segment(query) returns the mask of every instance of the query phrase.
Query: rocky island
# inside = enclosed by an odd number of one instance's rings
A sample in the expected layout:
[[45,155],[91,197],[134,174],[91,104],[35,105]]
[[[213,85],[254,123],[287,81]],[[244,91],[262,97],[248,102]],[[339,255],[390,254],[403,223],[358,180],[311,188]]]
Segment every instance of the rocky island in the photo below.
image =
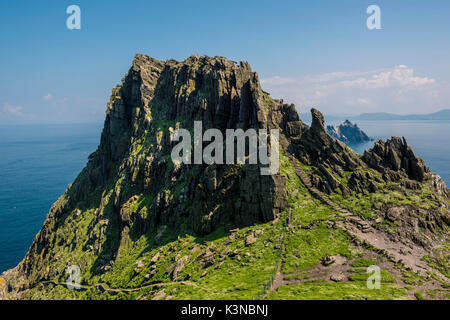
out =
[[372,141],[356,124],[352,124],[349,120],[345,120],[343,123],[338,126],[327,126],[327,131],[329,135],[349,145],[355,144],[359,144],[365,142]]
[[[387,141],[379,141],[361,157],[327,132],[321,112],[313,108],[311,127],[301,121],[294,106],[274,99],[261,88],[257,73],[245,62],[236,63],[223,57],[192,56],[181,62],[173,60],[161,61],[138,53],[121,84],[112,90],[100,143],[83,170],[51,208],[43,225],[24,258],[17,267],[2,274],[5,283],[0,289],[0,299],[338,299],[449,299],[449,249],[450,204],[448,190],[438,175],[431,171],[403,139],[395,137]],[[204,129],[278,129],[281,166],[279,174],[260,175],[260,164],[191,165],[175,163],[170,158],[175,128],[192,130],[194,121],[202,121]],[[379,291],[368,288],[368,270],[379,269]],[[73,285],[73,269],[77,272],[78,285]]]

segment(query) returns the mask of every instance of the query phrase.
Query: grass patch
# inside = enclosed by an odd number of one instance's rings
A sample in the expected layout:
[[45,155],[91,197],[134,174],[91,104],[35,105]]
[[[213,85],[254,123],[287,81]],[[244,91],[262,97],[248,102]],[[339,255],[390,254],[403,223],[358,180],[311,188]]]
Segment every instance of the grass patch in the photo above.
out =
[[425,282],[424,278],[410,270],[402,270],[402,280],[405,284],[417,286],[423,285]]
[[424,296],[423,295],[422,291],[418,290],[420,291],[416,291],[414,294],[418,301],[419,300],[426,300]]
[[[350,275],[349,279],[352,281],[360,281],[366,283],[368,279],[372,274],[373,273],[367,273],[365,268],[361,269],[354,270],[353,269],[354,273]],[[388,272],[384,270],[380,270],[380,275],[381,277],[380,282],[383,283],[396,283],[396,281],[394,277]]]
[[352,262],[351,266],[354,267],[368,267],[372,265],[376,265],[377,263],[374,259],[368,258],[360,258],[362,259],[358,259],[353,262]]
[[359,250],[351,244],[349,236],[344,231],[330,228],[324,225],[319,225],[312,229],[303,229],[297,230],[294,234],[290,234],[286,243],[286,252],[283,270],[284,273],[292,273],[298,270],[303,270],[317,265],[326,254],[337,255],[339,254],[349,259],[351,259],[359,254]]
[[307,283],[295,285],[287,285],[279,287],[277,291],[272,294],[268,298],[272,300],[404,300],[409,299],[406,289],[390,284],[382,285],[379,290],[369,290],[364,282],[344,282],[342,283]]

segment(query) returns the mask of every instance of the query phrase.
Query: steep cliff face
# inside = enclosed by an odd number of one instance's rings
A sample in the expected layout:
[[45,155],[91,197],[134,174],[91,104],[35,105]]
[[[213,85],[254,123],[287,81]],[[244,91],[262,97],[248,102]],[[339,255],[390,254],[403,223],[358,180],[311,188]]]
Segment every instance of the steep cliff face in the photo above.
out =
[[224,226],[229,229],[275,219],[286,206],[285,177],[278,174],[261,176],[259,165],[196,165],[174,164],[170,156],[174,144],[173,133],[178,128],[193,128],[194,121],[202,121],[203,130],[218,128],[225,134],[226,129],[260,129],[267,128],[265,109],[257,74],[252,71],[247,63],[238,64],[221,57],[214,58],[193,56],[183,62],[172,61],[162,62],[143,55],[137,55],[130,70],[120,85],[114,89],[106,113],[106,119],[98,150],[90,156],[87,166],[67,191],[52,208],[43,228],[36,238],[21,268],[27,274],[31,273],[40,278],[46,278],[50,273],[41,272],[53,243],[63,241],[66,235],[60,235],[58,227],[67,219],[93,208],[89,243],[96,255],[107,252],[103,262],[108,262],[116,256],[122,244],[127,242],[129,237],[139,238],[153,229],[168,228],[176,233],[190,232],[206,234]]
[[[150,298],[161,295],[160,285],[186,285],[185,281],[191,280],[208,287],[212,296],[225,292],[236,298],[250,298],[270,274],[273,260],[285,246],[290,248],[286,266],[304,266],[295,253],[312,237],[321,235],[315,247],[307,246],[305,256],[312,257],[309,267],[321,261],[315,261],[331,247],[351,258],[356,245],[350,240],[359,236],[348,224],[338,225],[335,221],[347,221],[345,215],[336,219],[341,213],[352,211],[360,224],[373,224],[373,233],[396,234],[391,231],[393,216],[398,218],[400,229],[391,241],[398,241],[400,237],[409,244],[435,250],[438,239],[447,238],[449,225],[448,189],[439,177],[427,169],[423,161],[415,155],[405,141],[397,138],[378,143],[362,157],[326,132],[322,113],[312,108],[312,125],[308,126],[300,120],[294,105],[281,103],[262,90],[256,73],[244,61],[239,64],[221,57],[192,56],[181,63],[172,59],[164,62],[142,55],[137,55],[122,83],[112,91],[99,147],[89,158],[87,166],[52,207],[42,228],[20,265],[4,275],[8,282],[8,292],[0,290],[0,297],[47,298],[65,294],[59,286],[65,280],[67,266],[75,264],[81,268],[81,277],[89,293],[82,298],[105,298],[104,294],[140,292],[139,297]],[[171,153],[175,145],[174,134],[179,127],[193,132],[194,121],[201,121],[203,131],[212,128],[218,129],[225,135],[226,129],[278,129],[280,133],[281,172],[271,175],[260,175],[260,164],[185,164],[172,162]],[[291,243],[279,243],[287,214],[301,237]],[[224,291],[219,284],[240,273],[240,285],[231,285]],[[179,296],[206,297],[192,289]],[[135,289],[130,291],[115,289],[105,290],[104,285]],[[339,249],[330,241],[334,238],[341,240]],[[50,284],[57,287],[37,289]],[[153,289],[147,283],[158,283]],[[233,270],[233,275],[220,270]]]

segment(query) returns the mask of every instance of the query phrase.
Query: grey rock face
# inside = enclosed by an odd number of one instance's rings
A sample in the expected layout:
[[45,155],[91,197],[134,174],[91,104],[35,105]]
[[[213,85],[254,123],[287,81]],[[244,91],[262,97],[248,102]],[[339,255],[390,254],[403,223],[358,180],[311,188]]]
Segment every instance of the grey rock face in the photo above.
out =
[[[90,208],[97,208],[97,216],[92,223],[96,254],[101,255],[107,231],[116,228],[118,239],[113,239],[109,245],[113,251],[128,239],[141,236],[151,229],[162,230],[167,228],[176,231],[188,227],[191,232],[202,234],[210,233],[222,225],[243,226],[274,219],[287,205],[285,186],[285,177],[280,175],[261,176],[259,165],[186,165],[176,166],[171,162],[170,153],[174,145],[172,138],[174,129],[178,127],[192,130],[194,121],[202,121],[204,131],[210,128],[218,128],[225,134],[226,129],[268,128],[267,116],[271,111],[270,106],[265,106],[258,76],[246,62],[236,63],[222,57],[192,56],[181,62],[173,60],[161,61],[142,55],[136,55],[131,67],[119,86],[114,88],[106,112],[106,117],[99,147],[90,157],[87,165],[59,201],[54,204],[42,229],[31,246],[28,257],[40,257],[42,252],[48,249],[55,227],[74,210],[84,211]],[[25,274],[35,269],[42,259],[29,259],[21,267]],[[109,202],[104,204],[99,195],[113,189]],[[97,226],[102,219],[111,222],[102,229]],[[144,201],[145,207],[132,207],[138,201]],[[301,129],[292,124],[292,131]],[[155,242],[163,236],[163,231]]]
[[324,118],[321,112],[316,109],[312,108],[314,109],[311,109],[312,119],[311,129],[318,131],[323,131],[324,129]]
[[393,137],[385,142],[381,140],[377,141],[372,149],[366,151],[363,156],[363,160],[370,166],[378,170],[382,170],[389,169],[395,172],[402,171],[406,173],[409,178],[422,182],[430,171],[423,160],[415,155],[411,147],[407,143],[405,138]]

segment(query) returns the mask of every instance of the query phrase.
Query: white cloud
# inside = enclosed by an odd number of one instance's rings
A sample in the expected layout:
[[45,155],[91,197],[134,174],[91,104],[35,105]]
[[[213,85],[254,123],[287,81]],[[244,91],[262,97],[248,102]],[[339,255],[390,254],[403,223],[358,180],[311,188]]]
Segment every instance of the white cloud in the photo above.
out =
[[23,115],[22,111],[22,107],[18,106],[13,106],[8,103],[4,103],[3,107],[0,113],[1,115],[8,116],[21,116]]
[[53,100],[53,95],[50,93],[49,93],[43,97],[44,100],[49,101]]
[[263,79],[261,82],[264,89],[277,97],[281,97],[296,104],[302,113],[307,111],[303,108],[314,106],[326,113],[350,113],[377,112],[381,111],[397,113],[425,113],[439,110],[445,107],[450,109],[450,95],[447,89],[447,85],[429,77],[415,75],[414,69],[404,65],[399,65],[389,69],[351,72],[334,72],[322,74],[304,76],[296,78],[287,78],[279,76]]
[[359,98],[355,99],[350,99],[346,102],[350,105],[367,105],[371,103],[371,100],[367,98]]
[[425,77],[418,77],[414,76],[414,70],[404,65],[400,65],[395,67],[391,70],[378,73],[374,74],[368,78],[361,77],[357,79],[353,80],[343,81],[342,84],[344,86],[352,86],[368,88],[377,88],[400,87],[409,87],[407,86],[417,87],[421,86],[435,83],[436,80]]

